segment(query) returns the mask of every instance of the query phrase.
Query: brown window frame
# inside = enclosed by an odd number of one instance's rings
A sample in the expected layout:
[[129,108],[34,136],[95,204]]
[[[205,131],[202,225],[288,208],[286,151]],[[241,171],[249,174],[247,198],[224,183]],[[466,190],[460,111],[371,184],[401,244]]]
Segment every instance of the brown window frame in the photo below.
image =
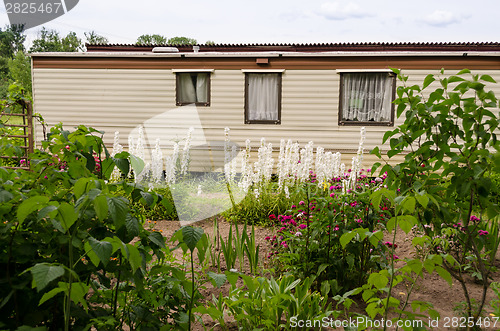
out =
[[[211,72],[203,71],[198,71],[192,70],[194,71],[184,72],[175,72],[176,76],[176,105],[178,106],[182,106],[194,104],[197,106],[208,107],[210,107],[211,103]],[[185,73],[194,74],[207,74],[208,76],[207,89],[207,102],[183,102],[179,101],[180,99],[180,74],[187,74]]]
[[[281,125],[281,118],[282,96],[282,72],[245,72],[245,97],[244,116],[245,114],[244,123],[247,124],[268,124]],[[261,74],[274,74],[278,75],[278,120],[250,120],[248,114],[249,110],[248,107],[248,100],[249,76],[254,74],[258,75]]]
[[[363,71],[359,72],[355,71],[350,72],[346,71],[344,72],[340,72],[340,91],[339,100],[338,123],[339,126],[394,126],[395,108],[393,101],[395,100],[396,92],[396,76],[393,72],[377,71]],[[391,113],[391,117],[389,121],[378,122],[372,121],[353,121],[343,120],[343,107],[342,109],[344,94],[344,75],[353,73],[368,74],[386,74],[392,78],[392,90]]]

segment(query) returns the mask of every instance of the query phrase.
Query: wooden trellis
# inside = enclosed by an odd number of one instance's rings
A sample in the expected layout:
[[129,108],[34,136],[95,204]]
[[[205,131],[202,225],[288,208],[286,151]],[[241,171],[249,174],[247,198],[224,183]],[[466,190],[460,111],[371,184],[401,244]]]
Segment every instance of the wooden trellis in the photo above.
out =
[[[29,156],[34,150],[33,125],[33,115],[32,104],[29,102],[21,101],[17,103],[22,107],[22,113],[13,113],[7,112],[6,113],[4,109],[0,114],[3,118],[4,116],[9,117],[11,116],[16,117],[22,117],[22,124],[14,124],[4,123],[5,128],[6,127],[23,128],[23,134],[7,134],[6,136],[10,138],[19,138],[23,140],[23,145],[17,146],[23,150],[23,156],[10,156],[0,155],[0,158],[5,159],[12,159],[20,161],[20,166],[5,166],[5,168],[16,169],[22,169],[29,170]],[[21,162],[22,159],[25,162]]]

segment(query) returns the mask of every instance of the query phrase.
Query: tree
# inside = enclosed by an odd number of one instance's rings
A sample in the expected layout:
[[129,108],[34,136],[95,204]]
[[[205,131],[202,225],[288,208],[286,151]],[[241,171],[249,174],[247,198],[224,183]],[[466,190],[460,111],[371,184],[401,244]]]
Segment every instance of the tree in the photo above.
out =
[[168,44],[173,45],[195,45],[197,44],[197,40],[192,38],[184,37],[173,37],[168,40]]
[[12,26],[7,26],[4,30],[0,29],[0,56],[8,58],[12,58],[16,52],[20,51],[24,51],[24,46],[23,44],[26,39],[26,35],[22,31],[22,26],[16,25],[10,25]]
[[47,30],[46,28],[42,28],[37,39],[33,43],[32,47],[30,48],[30,52],[77,52],[83,50],[82,41],[77,36],[75,32],[71,32],[63,38],[60,37],[58,32],[54,30]]
[[13,58],[8,60],[8,67],[12,80],[20,84],[27,92],[30,97],[31,95],[32,88],[31,73],[31,62],[30,57],[23,52],[19,50]]
[[167,38],[163,36],[156,34],[151,35],[147,34],[139,36],[136,42],[137,45],[162,45],[167,44]]
[[86,40],[87,43],[93,45],[104,45],[109,43],[108,39],[106,37],[99,35],[94,31],[90,31],[92,32],[86,32],[84,33]]
[[24,46],[23,44],[26,39],[26,35],[22,34],[22,26],[12,25],[11,26],[7,26],[4,30],[0,29],[0,56],[8,58],[12,58],[17,51],[24,51]]

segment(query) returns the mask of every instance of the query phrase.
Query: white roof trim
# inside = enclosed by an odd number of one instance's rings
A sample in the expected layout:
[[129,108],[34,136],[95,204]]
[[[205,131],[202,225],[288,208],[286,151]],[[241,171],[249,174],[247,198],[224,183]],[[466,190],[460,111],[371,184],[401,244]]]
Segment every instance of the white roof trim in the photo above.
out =
[[394,72],[390,69],[385,68],[381,69],[336,69],[336,73],[338,74],[345,73],[372,73],[385,72],[390,73]]
[[214,69],[172,69],[172,73],[181,73],[198,72],[206,72],[213,73],[214,71]]
[[241,72],[244,73],[281,73],[285,72],[285,69],[241,69]]

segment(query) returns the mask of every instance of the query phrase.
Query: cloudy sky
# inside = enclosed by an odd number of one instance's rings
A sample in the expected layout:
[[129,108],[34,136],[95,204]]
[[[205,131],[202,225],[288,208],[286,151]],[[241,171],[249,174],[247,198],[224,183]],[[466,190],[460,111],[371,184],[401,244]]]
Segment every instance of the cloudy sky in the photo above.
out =
[[[500,41],[500,21],[498,17],[500,2],[496,0],[467,1],[461,0],[420,0],[416,1],[400,0],[308,0],[256,0],[248,1],[226,0],[145,0],[141,1],[121,0],[82,0],[67,14],[43,25],[47,28],[56,30],[64,34],[73,30],[80,36],[92,30],[108,38],[110,43],[134,43],[140,34],[160,34],[167,37],[182,36],[194,38],[203,43],[209,40],[218,43],[313,43],[336,42],[421,42]],[[9,23],[4,5],[0,4],[0,28]],[[27,30],[29,39],[35,38],[40,26]]]

